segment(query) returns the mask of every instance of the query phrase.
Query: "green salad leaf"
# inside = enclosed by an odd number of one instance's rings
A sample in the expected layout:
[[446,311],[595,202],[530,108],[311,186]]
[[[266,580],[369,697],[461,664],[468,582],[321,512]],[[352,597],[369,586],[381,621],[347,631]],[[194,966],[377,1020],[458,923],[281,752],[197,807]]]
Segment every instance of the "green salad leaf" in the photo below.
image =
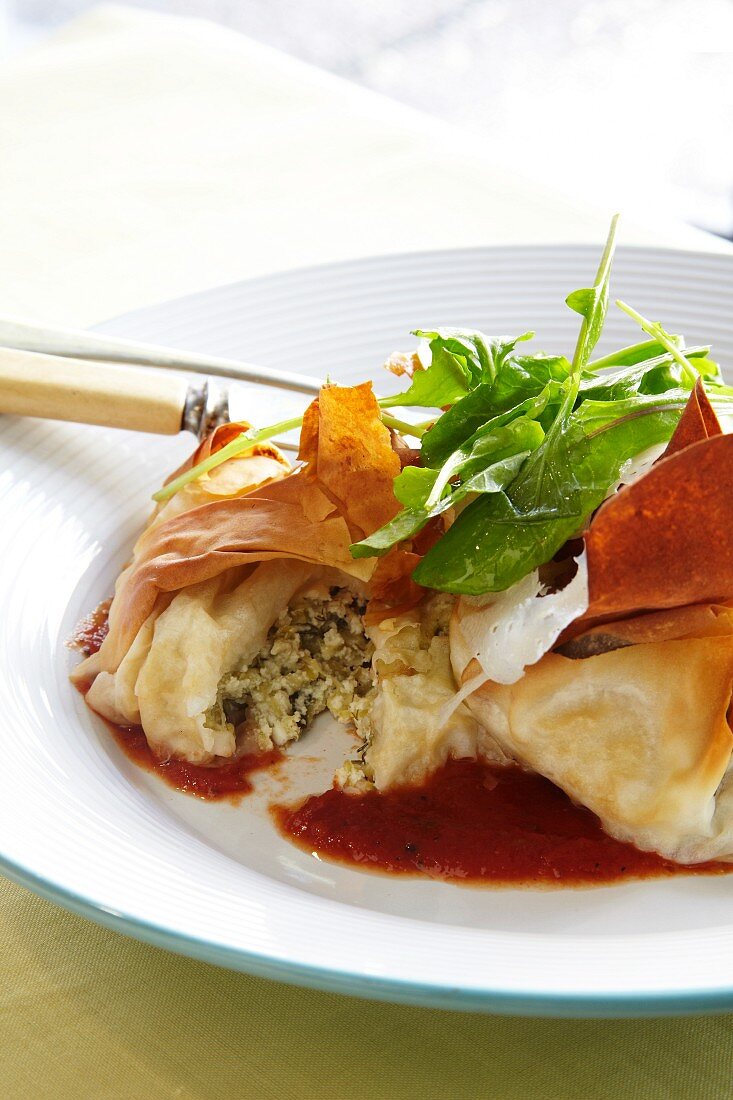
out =
[[472,379],[471,371],[465,360],[444,347],[438,347],[433,353],[430,365],[426,369],[415,371],[409,389],[384,403],[381,407],[389,407],[393,405],[432,408],[439,408],[453,403],[470,391]]
[[475,593],[504,590],[551,557],[580,526],[589,513],[600,504],[625,461],[657,440],[660,430],[666,439],[673,429],[668,410],[656,411],[656,419],[637,415],[629,421],[629,431],[590,445],[591,435],[587,428],[588,409],[600,405],[606,417],[626,423],[627,410],[617,401],[581,402],[576,412],[583,372],[600,335],[606,314],[617,219],[613,221],[593,286],[569,295],[567,302],[583,319],[562,401],[539,447],[534,450],[507,491],[480,499],[467,506],[447,533],[427,554],[413,575],[419,583],[449,591]]
[[615,246],[615,241],[619,215],[614,215],[606,243],[593,286],[572,292],[566,299],[566,304],[583,318],[572,364],[574,371],[579,372],[588,363],[590,356],[600,337],[607,311],[611,268]]
[[540,424],[528,415],[524,414],[507,421],[506,415],[497,417],[487,423],[450,456],[440,470],[425,504],[427,508],[434,507],[451,481],[456,479],[462,484],[485,469],[488,464],[493,464],[521,453],[528,453],[534,450],[541,444],[545,434]]
[[419,508],[423,507],[432,489],[439,472],[425,467],[406,466],[394,480],[394,493],[397,500],[406,508]]
[[535,333],[528,331],[514,338],[506,337],[490,339],[478,330],[464,330],[447,328],[429,331],[425,330],[415,330],[412,334],[428,340],[432,357],[447,353],[460,359],[469,371],[472,388],[481,383],[492,382],[495,378],[506,360],[514,351],[517,344],[531,339]]
[[534,334],[528,331],[517,337],[490,340],[478,331],[446,328],[431,331],[415,330],[412,334],[429,341],[431,360],[428,368],[414,372],[409,390],[381,402],[383,408],[393,405],[439,408],[453,404],[481,384],[492,383],[509,355],[514,351],[517,343],[531,338]]
[[428,551],[413,575],[417,583],[444,591],[471,594],[505,590],[539,565],[550,560],[569,538],[578,533],[587,517],[599,506],[619,477],[623,464],[651,446],[669,439],[688,399],[688,390],[679,390],[663,396],[649,395],[616,402],[585,402],[574,412],[540,465],[529,465],[540,454],[537,450],[525,464],[519,476],[505,492],[477,499],[464,509],[444,536]]
[[[413,509],[407,508],[401,511],[390,521],[371,535],[350,547],[351,556],[356,559],[378,556],[382,556],[399,543],[416,535],[426,524],[432,516],[426,512],[424,508]],[[436,515],[450,507],[450,501],[444,507],[435,511]]]
[[[524,357],[518,362],[510,358],[517,341],[508,346],[493,375],[460,400],[423,436],[421,452],[429,467],[441,466],[424,502],[411,496],[409,520],[402,512],[394,521],[351,549],[358,556],[385,552],[408,523],[412,531],[419,530],[420,511],[426,520],[446,507],[446,501],[462,500],[479,484],[485,487],[479,501],[471,503],[454,522],[459,534],[448,540],[449,532],[428,552],[414,575],[418,581],[430,574],[432,560],[443,560],[442,546],[460,545],[462,529],[477,533],[471,519],[480,503],[487,514],[508,507],[512,514],[527,515],[527,523],[535,523],[540,515],[567,519],[568,505],[564,497],[565,487],[556,470],[579,391],[581,374],[599,337],[606,311],[616,226],[614,218],[593,286],[568,296],[571,307],[582,313],[583,320],[572,364],[562,357]],[[502,472],[514,471],[505,496],[495,476],[474,481],[490,463],[515,458]],[[524,556],[518,555],[515,562],[520,578],[535,565],[524,562],[533,556],[531,548],[525,547]],[[546,433],[537,417],[546,411],[552,398],[553,405]],[[485,548],[481,540],[473,542],[472,557],[482,560]],[[480,377],[481,356],[477,353],[473,364],[474,378]],[[496,392],[509,407],[497,413]],[[516,397],[529,389],[536,392],[517,404]],[[486,341],[480,344],[485,361]],[[460,350],[453,344],[451,354]],[[449,570],[445,583],[451,583]]]
[[558,407],[562,394],[562,384],[569,376],[571,369],[569,361],[563,356],[524,356],[505,359],[493,382],[481,383],[444,413],[424,435],[421,450],[423,463],[432,467],[442,466],[449,456],[490,419],[504,412],[518,414],[527,410],[527,402],[542,397],[543,409]]
[[621,300],[617,300],[616,305],[630,317],[639,323],[642,329],[661,344],[683,370],[690,388],[694,386],[697,378],[697,374],[691,363],[679,346],[679,338],[667,333],[659,322],[650,322],[639,313]]
[[515,484],[513,496],[523,512],[540,509],[551,511],[564,508],[564,486],[554,473],[556,465],[556,452],[562,449],[564,437],[569,427],[570,418],[578,396],[582,373],[599,338],[607,310],[610,277],[618,215],[612,221],[606,245],[592,287],[573,292],[565,302],[583,318],[571,366],[571,372],[564,384],[564,397],[542,443],[523,469]]
[[[591,373],[596,373],[600,370],[616,367],[631,366],[668,354],[667,347],[657,340],[648,340],[619,349],[589,363],[586,370]],[[669,334],[669,338],[678,348],[683,349],[685,345],[684,338],[680,335]],[[703,353],[703,348],[695,348],[694,355]],[[693,354],[693,349],[688,349],[685,354]],[[709,346],[705,351],[710,351]]]
[[544,434],[540,424],[524,415],[507,424],[487,424],[452,460],[452,465],[437,471],[426,468],[406,467],[395,480],[395,496],[405,507],[396,517],[369,537],[351,547],[352,556],[359,558],[382,555],[399,542],[416,534],[433,518],[462,502],[470,494],[489,494],[499,492],[513,481],[532,449],[540,444]]
[[[688,375],[668,352],[663,353],[615,370],[610,370],[602,376],[587,376],[580,382],[580,399],[599,400],[616,400],[635,394],[661,393],[680,387],[689,388]],[[685,357],[704,378],[716,379],[719,375],[717,364],[707,358],[710,347],[693,347],[684,351]]]

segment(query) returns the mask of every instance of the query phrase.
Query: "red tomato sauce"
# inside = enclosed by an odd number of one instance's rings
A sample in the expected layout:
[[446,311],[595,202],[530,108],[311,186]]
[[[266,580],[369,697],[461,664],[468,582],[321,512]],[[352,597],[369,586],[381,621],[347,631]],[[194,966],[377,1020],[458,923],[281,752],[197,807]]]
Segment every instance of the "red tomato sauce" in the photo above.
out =
[[109,599],[102,602],[77,625],[67,644],[70,648],[78,649],[86,656],[97,653],[107,635],[109,627],[108,619],[109,609],[112,601]]
[[106,722],[117,743],[131,761],[157,775],[172,788],[208,800],[238,800],[252,789],[251,776],[253,772],[270,767],[283,757],[279,750],[260,754],[250,754],[224,759],[206,766],[191,764],[177,759],[159,760],[149,747],[142,728],[138,727],[125,728]]
[[722,873],[733,869],[728,864],[708,864],[685,868],[605,835],[595,814],[575,804],[550,781],[516,768],[495,767],[468,760],[451,761],[421,787],[353,795],[334,788],[295,807],[273,806],[273,814],[282,834],[310,853],[367,869],[476,884],[569,885],[607,884],[624,879],[700,873]]

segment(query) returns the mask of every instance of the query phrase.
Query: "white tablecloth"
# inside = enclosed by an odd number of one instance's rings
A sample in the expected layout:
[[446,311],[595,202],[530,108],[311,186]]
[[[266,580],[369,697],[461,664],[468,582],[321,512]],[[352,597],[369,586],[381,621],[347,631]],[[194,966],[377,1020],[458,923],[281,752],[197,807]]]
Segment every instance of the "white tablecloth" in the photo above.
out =
[[[603,240],[611,212],[573,195],[556,193],[543,181],[541,164],[530,180],[495,160],[476,138],[212,24],[171,18],[112,5],[96,8],[45,43],[0,67],[0,312],[74,325],[87,324],[144,304],[266,271],[364,254],[431,247],[542,240]],[[683,226],[640,224],[629,212],[621,241],[723,249],[724,243]]]

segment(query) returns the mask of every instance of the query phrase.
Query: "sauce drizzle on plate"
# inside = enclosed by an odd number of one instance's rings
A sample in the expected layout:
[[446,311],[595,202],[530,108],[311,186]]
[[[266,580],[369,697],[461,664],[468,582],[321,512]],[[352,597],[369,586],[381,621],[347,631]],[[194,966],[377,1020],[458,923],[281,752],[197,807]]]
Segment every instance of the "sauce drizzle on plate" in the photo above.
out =
[[295,807],[277,806],[272,811],[281,833],[307,851],[365,869],[458,881],[471,884],[556,885],[606,884],[625,879],[669,876],[676,874],[723,873],[733,869],[730,864],[679,865],[614,839],[604,833],[595,814],[573,803],[560,789],[542,777],[514,767],[502,768],[465,760],[453,760],[436,773],[422,787],[359,795],[333,788]]
[[106,722],[117,743],[131,761],[157,775],[170,787],[206,800],[237,800],[252,789],[251,774],[264,768],[270,768],[283,758],[279,751],[257,754],[247,754],[218,761],[210,765],[194,765],[178,759],[160,760],[154,755],[148,744],[141,726],[125,728]]

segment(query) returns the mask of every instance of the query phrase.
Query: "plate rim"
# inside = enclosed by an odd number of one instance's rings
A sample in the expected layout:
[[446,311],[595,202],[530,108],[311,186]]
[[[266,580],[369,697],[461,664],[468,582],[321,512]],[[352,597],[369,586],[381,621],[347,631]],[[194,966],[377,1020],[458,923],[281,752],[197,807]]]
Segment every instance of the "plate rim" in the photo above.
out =
[[[89,331],[119,335],[117,329],[119,325],[166,307],[181,305],[250,286],[282,282],[288,279],[328,272],[364,269],[372,265],[449,256],[471,256],[527,253],[568,251],[599,258],[603,242],[569,241],[560,238],[556,241],[527,242],[457,246],[369,253],[349,258],[268,271],[185,293],[171,298],[163,298],[103,319],[90,326]],[[650,261],[671,257],[719,263],[733,267],[733,242],[729,251],[681,247],[677,245],[619,243],[616,248],[616,258],[627,254],[647,257]]]
[[0,855],[0,873],[14,883],[78,916],[140,942],[215,966],[303,988],[372,1000],[452,1011],[515,1015],[539,1018],[576,1018],[619,1019],[708,1014],[729,1009],[733,1003],[733,985],[718,990],[694,989],[599,994],[544,992],[520,992],[498,989],[469,989],[445,984],[396,978],[383,979],[358,971],[329,968],[298,962],[285,962],[273,956],[174,931],[154,922],[112,911],[93,899],[55,884]]

